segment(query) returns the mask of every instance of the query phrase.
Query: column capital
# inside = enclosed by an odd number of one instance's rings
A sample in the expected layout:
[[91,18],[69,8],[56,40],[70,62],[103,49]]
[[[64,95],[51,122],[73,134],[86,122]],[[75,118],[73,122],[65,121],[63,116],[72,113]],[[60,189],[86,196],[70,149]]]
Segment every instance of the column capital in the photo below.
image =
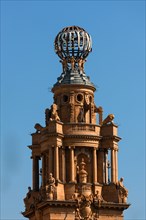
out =
[[118,151],[118,147],[117,146],[113,146],[111,149],[111,150]]

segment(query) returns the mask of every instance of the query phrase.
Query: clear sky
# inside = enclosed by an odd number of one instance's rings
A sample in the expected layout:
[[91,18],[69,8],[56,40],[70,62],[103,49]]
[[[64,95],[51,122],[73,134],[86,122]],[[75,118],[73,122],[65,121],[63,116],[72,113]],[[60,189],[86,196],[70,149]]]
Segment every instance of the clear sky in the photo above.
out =
[[101,105],[104,110],[104,118],[111,112],[115,115],[115,123],[119,125],[119,136],[123,138],[119,145],[119,178],[124,176],[124,185],[129,191],[128,202],[132,204],[130,208],[124,212],[125,220],[146,220],[145,211],[145,137],[145,31],[145,1],[140,0],[136,1],[65,1],[3,1],[1,3],[1,220],[16,219],[24,219],[20,213],[24,208],[23,199],[27,191],[27,187],[31,185],[32,166],[30,157],[31,153],[27,146],[31,144],[31,138],[30,134],[35,131],[34,126],[37,122],[44,125],[44,110],[52,104],[53,98],[53,94],[49,91],[57,78],[61,73],[62,68],[58,58],[54,51],[54,38],[61,29],[67,26],[75,25],[83,27],[92,36],[93,46],[93,51],[89,56],[85,66],[86,74],[90,76],[91,81],[96,85],[95,101],[97,106]]

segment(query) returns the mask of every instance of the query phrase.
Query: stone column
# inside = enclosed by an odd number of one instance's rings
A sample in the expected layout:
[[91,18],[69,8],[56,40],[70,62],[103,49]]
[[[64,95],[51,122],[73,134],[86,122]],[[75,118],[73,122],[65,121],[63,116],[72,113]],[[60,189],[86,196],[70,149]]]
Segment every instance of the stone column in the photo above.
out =
[[116,149],[115,152],[115,182],[118,182],[118,149]]
[[42,187],[44,187],[46,183],[46,155],[43,154],[42,159]]
[[54,175],[55,179],[57,179],[58,181],[59,177],[59,150],[57,144],[54,148],[54,171],[55,169]]
[[100,183],[104,183],[104,179],[103,175],[104,171],[104,149],[99,149],[98,152],[98,162],[97,160],[98,164],[98,180],[96,180]]
[[34,191],[38,191],[39,189],[39,157],[37,156],[33,156],[33,189]]
[[74,170],[75,172],[74,161],[74,147],[72,146],[69,147],[70,151],[70,182],[75,182],[75,175]]
[[95,146],[93,149],[93,183],[97,183],[97,152]]
[[105,150],[105,156],[104,154],[105,158],[104,156],[105,169],[105,183],[108,183],[108,165],[107,167],[108,161],[108,150]]
[[111,149],[111,182],[115,182],[115,153],[114,149]]
[[65,160],[65,150],[63,146],[61,150],[62,164],[62,173],[61,171],[62,175],[62,181],[65,182],[66,180],[66,173]]
[[49,146],[49,151],[48,156],[49,160],[48,163],[50,163],[46,165],[48,166],[49,164],[48,174],[47,175],[49,175],[51,173],[53,173],[53,169],[52,165],[53,163],[53,159],[52,146]]

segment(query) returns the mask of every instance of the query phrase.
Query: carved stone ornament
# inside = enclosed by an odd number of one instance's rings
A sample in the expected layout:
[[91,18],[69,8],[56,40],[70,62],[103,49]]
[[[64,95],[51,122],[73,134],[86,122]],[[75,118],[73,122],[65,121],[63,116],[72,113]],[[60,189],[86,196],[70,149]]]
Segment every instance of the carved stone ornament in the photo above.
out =
[[124,187],[123,182],[123,178],[119,178],[121,179],[116,183],[117,190],[118,188],[119,199],[120,199],[122,203],[126,203],[127,201],[128,194],[128,190]]

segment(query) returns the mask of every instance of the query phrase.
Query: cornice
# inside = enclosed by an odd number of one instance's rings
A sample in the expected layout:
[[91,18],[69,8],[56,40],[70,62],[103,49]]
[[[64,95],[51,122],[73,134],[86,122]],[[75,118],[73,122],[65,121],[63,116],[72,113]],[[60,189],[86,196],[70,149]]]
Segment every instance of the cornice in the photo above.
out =
[[64,138],[77,138],[81,139],[94,140],[92,139],[97,140],[101,140],[102,137],[101,136],[93,135],[72,135],[68,134],[70,135],[64,135]]
[[[113,209],[124,210],[128,208],[131,204],[123,203],[119,203],[107,202],[103,202],[100,207],[100,209]],[[97,203],[95,202],[94,202],[94,206],[97,207],[98,207],[98,201]]]

